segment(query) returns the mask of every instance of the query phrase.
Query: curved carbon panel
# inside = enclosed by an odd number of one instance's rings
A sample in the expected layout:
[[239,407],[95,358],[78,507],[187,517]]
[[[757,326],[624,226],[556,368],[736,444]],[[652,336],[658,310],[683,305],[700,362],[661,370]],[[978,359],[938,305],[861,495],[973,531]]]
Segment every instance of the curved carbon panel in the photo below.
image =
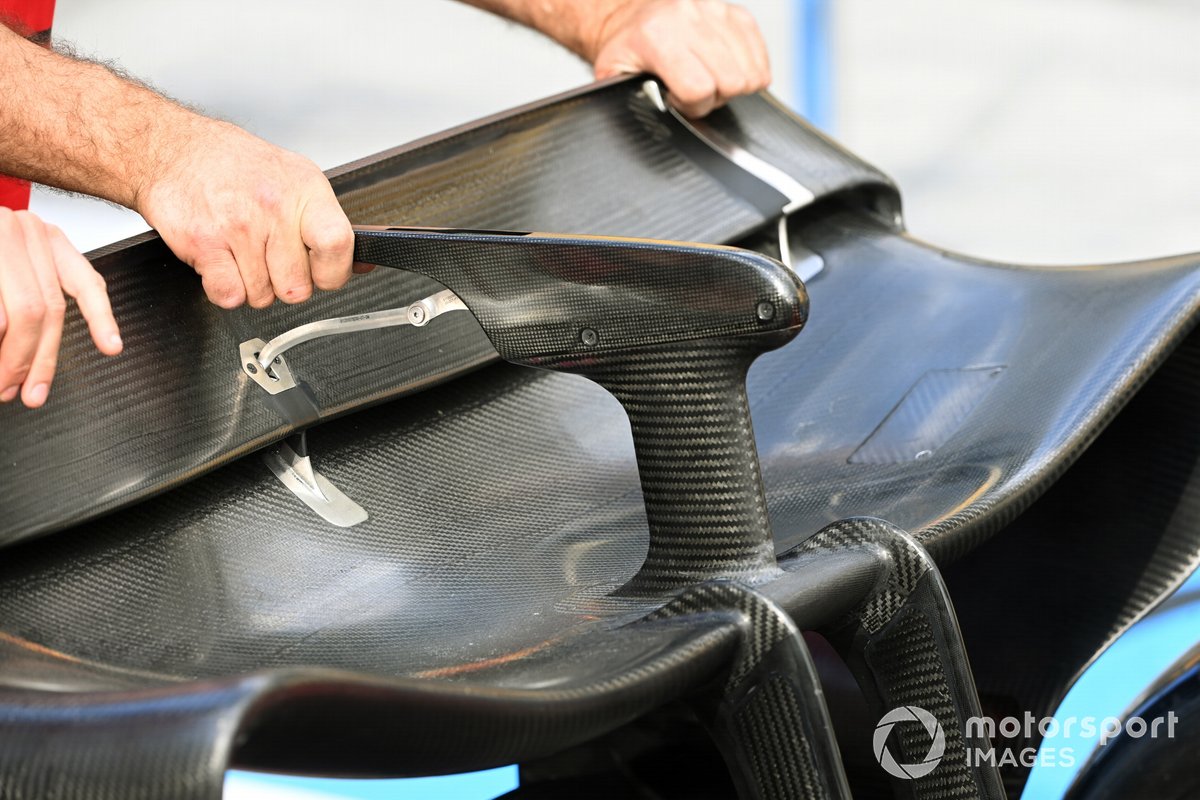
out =
[[[383,229],[357,231],[354,260],[425,274],[455,292],[469,308],[503,359],[528,366],[545,366],[552,361],[585,362],[615,350],[647,350],[685,340],[758,335],[776,331],[800,329],[807,315],[807,300],[802,283],[781,264],[753,251],[633,239]],[[591,341],[580,340],[584,330],[591,332]]]
[[[1036,718],[1052,714],[1081,671],[1128,627],[1173,592],[1200,564],[1200,418],[1200,333],[1192,332],[1073,466],[1029,509],[946,571],[985,708],[998,717],[1030,711]],[[1010,796],[1018,796],[1029,769],[1017,766],[1004,769]],[[1011,739],[1013,748],[1038,747],[1041,735],[1035,728],[1031,739]]]
[[[90,254],[105,277],[127,347],[121,357],[107,360],[95,353],[81,316],[69,309],[52,402],[34,414],[13,404],[0,406],[0,545],[65,527],[171,487],[280,438],[312,418],[272,406],[236,366],[238,343],[253,338],[269,338],[306,322],[408,304],[437,290],[437,284],[417,276],[387,269],[356,277],[346,289],[296,305],[224,312],[203,300],[198,278],[151,233]],[[355,224],[393,224],[550,231],[726,243],[768,222],[750,203],[734,195],[653,132],[653,104],[640,92],[641,79],[608,82],[494,117],[335,170],[331,181]],[[451,315],[422,330],[398,329],[314,342],[288,359],[296,376],[311,388],[323,419],[423,388],[486,363],[496,356],[476,324],[464,315]],[[808,127],[796,121],[773,145],[824,153],[830,146]],[[726,122],[752,126],[754,117],[778,114],[769,98],[755,97],[737,101]],[[849,159],[830,191],[845,186],[879,185],[879,174]]]
[[[874,553],[879,565],[875,588],[847,613],[819,628],[837,648],[860,684],[875,719],[882,719],[892,710],[915,706],[934,715],[944,736],[944,750],[936,767],[930,773],[892,782],[895,796],[913,800],[992,799],[1005,797],[997,768],[986,763],[972,764],[968,754],[974,749],[991,747],[987,738],[972,732],[969,721],[983,715],[961,636],[947,589],[927,552],[905,532],[880,519],[852,518],[830,525],[781,558],[781,566],[796,576],[820,570],[820,561],[849,552]],[[922,726],[907,725],[895,737],[900,756],[893,763],[919,767],[931,751],[932,738]],[[878,761],[881,754],[876,742],[872,748]]]
[[[877,516],[913,533],[940,563],[956,558],[1013,519],[1071,464],[1194,325],[1200,302],[1200,256],[1184,256],[1126,265],[1045,268],[999,265],[953,255],[880,228],[855,215],[833,213],[799,228],[802,241],[825,258],[826,269],[807,284],[812,311],[804,332],[788,347],[762,356],[750,372],[749,395],[779,549],[793,545],[827,523],[851,516]],[[856,461],[854,455],[886,425],[892,435],[920,446],[891,460]],[[921,385],[934,391],[921,399],[922,413],[902,414]],[[938,427],[947,416],[959,420],[951,432]],[[978,370],[986,370],[987,386],[976,386]]]
[[[63,374],[60,412],[0,411],[5,515],[14,522],[8,541],[107,511],[162,488],[174,489],[48,538],[5,548],[0,577],[0,795],[57,793],[73,797],[216,797],[226,761],[259,768],[379,774],[469,769],[546,754],[618,727],[650,709],[730,685],[745,646],[776,640],[760,629],[750,638],[736,606],[701,617],[644,620],[670,598],[622,591],[643,565],[650,542],[629,421],[617,398],[577,376],[496,365],[421,393],[328,421],[308,433],[315,465],[371,513],[360,527],[333,530],[287,492],[255,457],[199,475],[291,428],[235,368],[236,342],[321,317],[378,307],[381,285],[402,305],[437,286],[385,270],[313,305],[225,315],[200,301],[196,281],[150,240],[106,263],[128,333],[131,357],[108,365],[88,358],[77,318],[68,333],[78,364]],[[1104,268],[1044,269],[994,265],[954,256],[904,237],[882,220],[826,202],[802,213],[792,227],[826,265],[809,287],[813,312],[805,333],[751,368],[748,396],[777,551],[803,543],[829,522],[868,513],[912,530],[940,560],[958,557],[1010,520],[1074,460],[1192,326],[1200,297],[1200,257]],[[392,154],[335,179],[357,221],[504,228],[587,228],[587,232],[728,241],[763,222],[691,164],[645,134],[645,115],[623,113],[644,101],[630,84],[613,84]],[[418,388],[493,358],[477,326],[419,336],[312,343],[291,362],[329,416]],[[841,155],[756,97],[732,107],[750,147],[814,148],[812,179],[829,192],[882,183],[870,170],[838,172]],[[903,613],[881,627],[878,670],[904,678],[933,648]],[[848,558],[820,593],[786,610],[820,628],[839,601],[854,602],[870,570]],[[797,728],[777,684],[765,683],[776,702],[747,706],[741,738]],[[765,795],[803,792],[807,759],[764,747],[766,761],[793,769],[795,780],[756,782]],[[764,561],[764,570],[745,576],[763,596],[789,579]],[[751,450],[745,407],[721,410],[723,427],[733,421]],[[711,547],[701,545],[701,569],[723,568]],[[803,673],[803,658],[776,661],[792,679]],[[918,680],[912,699],[936,684]]]
[[690,341],[652,352],[605,353],[584,362],[550,366],[586,376],[608,390],[620,401],[629,419],[649,533],[645,562],[625,589],[634,593],[661,593],[716,576],[752,575],[774,565],[774,548],[745,387],[747,370],[763,350],[790,341],[793,331],[781,331],[768,336]]
[[651,615],[648,619],[668,619],[725,609],[741,616],[743,643],[713,710],[705,700],[695,702],[723,753],[740,796],[746,800],[795,797],[829,800],[848,800],[850,795],[816,669],[802,637],[786,611],[760,594],[733,582],[711,582],[694,586]]

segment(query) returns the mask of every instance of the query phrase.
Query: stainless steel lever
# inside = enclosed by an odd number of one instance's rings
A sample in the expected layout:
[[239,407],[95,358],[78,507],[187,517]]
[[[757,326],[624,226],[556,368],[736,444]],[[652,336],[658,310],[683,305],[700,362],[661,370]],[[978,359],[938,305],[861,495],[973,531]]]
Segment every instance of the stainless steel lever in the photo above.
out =
[[318,338],[405,325],[421,327],[440,315],[454,311],[468,309],[462,300],[450,290],[445,290],[403,307],[317,321],[296,327],[277,336],[268,342],[261,339],[246,340],[239,347],[239,357],[242,371],[270,394],[277,394],[295,387],[296,383],[283,354],[294,347]]
[[777,233],[781,262],[804,281],[808,281],[824,269],[824,259],[790,240],[787,224],[789,214],[814,202],[815,194],[787,173],[729,140],[703,121],[689,120],[668,104],[658,81],[652,79],[644,82],[643,91],[654,107],[697,141],[727,161],[735,169],[721,169],[718,178],[731,190],[772,214],[778,213]]

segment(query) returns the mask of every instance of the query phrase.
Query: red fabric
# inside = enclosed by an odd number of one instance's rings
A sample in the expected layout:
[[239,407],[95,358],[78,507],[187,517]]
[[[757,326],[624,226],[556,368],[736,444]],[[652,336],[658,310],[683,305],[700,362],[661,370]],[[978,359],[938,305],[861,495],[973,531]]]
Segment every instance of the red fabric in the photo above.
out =
[[0,19],[25,36],[29,36],[49,30],[52,24],[55,0],[0,0]]
[[[0,21],[27,37],[50,31],[52,24],[55,0],[0,0]],[[16,209],[28,208],[30,188],[28,182],[0,175],[0,206]]]
[[0,207],[5,207],[16,210],[28,208],[30,197],[30,186],[28,182],[5,176],[0,174]]

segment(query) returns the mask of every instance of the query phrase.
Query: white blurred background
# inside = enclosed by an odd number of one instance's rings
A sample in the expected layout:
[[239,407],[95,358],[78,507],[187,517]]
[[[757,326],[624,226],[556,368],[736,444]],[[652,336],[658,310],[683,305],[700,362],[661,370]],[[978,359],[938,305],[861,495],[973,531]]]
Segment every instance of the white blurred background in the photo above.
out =
[[[747,0],[769,40],[779,96],[800,109],[811,108],[822,126],[896,179],[904,194],[910,227],[916,235],[948,247],[994,258],[1042,262],[1107,261],[1200,250],[1200,2],[1183,0]],[[59,0],[55,34],[90,55],[112,60],[183,101],[199,106],[330,167],[453,125],[584,83],[590,71],[572,56],[528,31],[449,0],[345,0],[336,4],[306,0],[176,0],[172,2]],[[139,217],[100,203],[38,192],[33,207],[63,225],[80,248],[91,249],[145,228]],[[827,5],[831,22],[825,30],[804,30],[805,12]],[[828,53],[805,52],[804,42],[826,42]],[[815,85],[827,98],[804,98],[805,85]]]

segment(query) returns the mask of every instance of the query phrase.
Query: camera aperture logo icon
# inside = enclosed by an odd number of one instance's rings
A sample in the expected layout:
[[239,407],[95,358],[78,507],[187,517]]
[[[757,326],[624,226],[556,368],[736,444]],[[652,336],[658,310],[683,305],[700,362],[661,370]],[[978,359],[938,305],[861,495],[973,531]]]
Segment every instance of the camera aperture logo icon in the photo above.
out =
[[[933,714],[922,708],[915,706],[903,706],[894,709],[885,714],[878,723],[873,736],[873,749],[876,759],[884,770],[894,777],[904,780],[914,780],[929,774],[937,767],[945,752],[945,735],[941,725]],[[918,763],[900,765],[887,747],[887,740],[894,727],[901,722],[916,722],[923,726],[932,741],[926,756]]]

